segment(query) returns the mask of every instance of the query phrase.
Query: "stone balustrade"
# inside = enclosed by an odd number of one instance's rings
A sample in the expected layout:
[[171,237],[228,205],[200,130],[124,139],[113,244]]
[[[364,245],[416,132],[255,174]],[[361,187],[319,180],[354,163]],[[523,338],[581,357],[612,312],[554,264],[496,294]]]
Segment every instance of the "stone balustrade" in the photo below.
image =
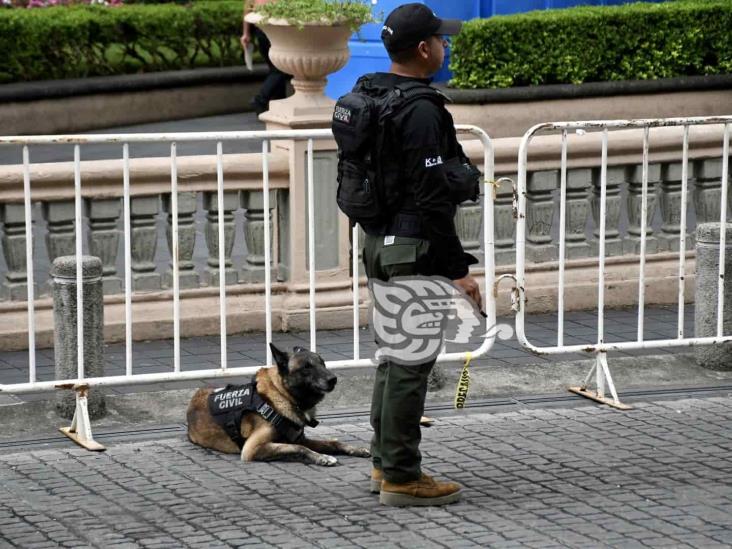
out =
[[[131,163],[131,196],[130,203],[132,288],[134,293],[152,292],[172,288],[172,222],[169,165],[168,159],[133,159]],[[218,284],[218,223],[215,157],[199,156],[179,158],[178,241],[180,288],[186,290]],[[226,155],[224,165],[227,176],[223,215],[226,239],[226,284],[263,280],[263,222],[261,179],[261,154]],[[113,160],[82,162],[84,252],[102,259],[104,294],[111,295],[124,292],[123,205],[121,195],[121,162]],[[36,296],[41,299],[49,295],[49,271],[55,257],[75,254],[75,219],[71,163],[31,165],[34,237],[34,260]],[[0,260],[0,301],[23,301],[27,299],[27,278],[24,207],[22,201],[21,166],[3,166],[0,170],[0,230],[2,249]],[[278,193],[286,195],[289,175],[286,156],[274,154],[270,160],[271,206],[276,209]],[[237,261],[244,264],[240,274],[232,265]],[[239,211],[245,212],[246,223],[234,215]],[[237,238],[242,244],[234,251]]]
[[[173,287],[172,252],[172,219],[170,194],[130,198],[132,291],[139,294]],[[183,290],[219,285],[218,216],[216,192],[180,192],[178,198],[179,286]],[[269,215],[265,216],[261,191],[226,191],[224,198],[225,256],[226,285],[264,281],[264,224],[267,216],[271,226],[272,212],[277,206],[277,195],[285,190],[271,191]],[[105,295],[124,292],[124,262],[122,206],[122,198],[90,198],[85,201],[84,247],[91,255],[100,257],[103,267],[103,286]],[[65,200],[57,202],[43,201],[35,211],[34,227],[36,296],[49,295],[50,287],[48,283],[50,266],[57,257],[75,254],[74,202]],[[23,204],[3,204],[0,208],[2,215],[2,260],[0,264],[0,283],[2,300],[24,301],[27,297],[27,276],[24,209]],[[238,243],[236,256],[233,252]]]
[[[272,222],[282,217],[273,215],[286,189],[271,191],[269,212],[265,215],[261,191],[247,190],[224,192],[225,272],[227,286],[264,281],[264,223],[267,218],[273,236],[279,232]],[[172,221],[170,194],[131,197],[131,219],[132,282],[134,292],[150,292],[172,287]],[[217,194],[211,191],[186,191],[178,193],[178,223],[180,288],[184,290],[219,285],[218,223]],[[636,255],[640,252],[642,169],[636,164],[607,168],[606,256]],[[600,168],[574,168],[567,171],[566,212],[566,259],[596,257],[599,248]],[[527,260],[537,264],[559,259],[559,170],[530,171],[527,183]],[[122,198],[99,197],[85,200],[85,242],[90,254],[102,259],[105,295],[123,292],[123,269]],[[681,163],[649,164],[648,175],[648,221],[646,241],[647,253],[678,251],[681,197]],[[73,200],[41,201],[35,220],[37,295],[48,294],[48,267],[56,257],[74,253],[75,224]],[[22,204],[2,204],[2,272],[2,300],[22,301],[26,299],[25,229]],[[693,233],[697,221],[706,222],[720,219],[721,158],[697,160],[689,164],[687,194],[687,248],[693,248]],[[511,265],[515,259],[512,189],[505,181],[497,191],[495,205],[496,264]],[[464,203],[456,215],[456,227],[466,250],[482,258],[481,204]],[[275,266],[282,265],[286,274],[286,257],[278,257],[272,249]]]
[[[607,167],[605,226],[606,230],[605,251],[607,257],[640,254],[642,193],[642,167],[636,164]],[[600,168],[575,168],[567,170],[566,209],[566,260],[597,257],[599,247],[600,205]],[[681,163],[648,164],[648,201],[646,238],[646,254],[678,251],[681,226]],[[560,207],[559,206],[560,180],[559,169],[530,172],[527,181],[527,261],[537,263],[558,260]],[[693,234],[697,222],[719,221],[721,210],[722,158],[699,159],[689,163],[687,185],[686,247],[691,250],[694,246]],[[496,263],[500,265],[512,264],[515,257],[513,246],[514,223],[512,208],[512,189],[505,182],[499,189],[495,203]],[[514,173],[510,178],[517,179]]]
[[[272,240],[273,321],[275,330],[308,328],[307,208],[305,146],[302,141],[275,145],[270,156],[270,211],[264,211],[260,154],[225,155],[223,212],[218,211],[215,156],[178,157],[178,263],[183,315],[181,327],[183,336],[213,334],[218,331],[218,285],[222,266],[228,290],[230,331],[264,328],[264,226],[268,222]],[[163,338],[171,336],[172,226],[169,158],[131,160],[131,262],[134,338]],[[117,161],[82,162],[83,228],[84,252],[102,260],[105,301],[105,337],[111,341],[124,337],[124,249],[121,163]],[[314,156],[316,299],[319,327],[346,327],[352,319],[350,230],[335,204],[335,153],[330,142],[318,142]],[[598,140],[589,134],[581,139],[570,135],[566,193],[566,223],[565,256],[573,273],[565,301],[568,310],[590,307],[598,247],[600,180]],[[54,258],[75,252],[73,165],[67,163],[31,165],[37,341],[48,346],[52,333],[48,270]],[[559,257],[560,184],[558,139],[540,135],[530,152],[527,182],[527,271],[534,284],[530,306],[539,312],[554,309],[557,287],[550,267]],[[606,245],[609,274],[618,278],[611,291],[616,305],[632,305],[633,270],[640,250],[642,174],[637,136],[628,143],[612,134],[607,174]],[[26,321],[27,272],[21,166],[0,166],[0,311],[0,348],[23,349]],[[663,134],[652,143],[648,171],[648,219],[646,250],[653,268],[649,281],[663,281],[677,272],[676,260],[667,253],[677,250],[680,229],[681,167],[677,136]],[[709,221],[719,217],[721,185],[720,132],[704,132],[690,149],[687,192],[687,248],[692,249],[696,220]],[[516,258],[513,189],[504,179],[495,189],[495,258],[500,272],[511,272]],[[482,204],[465,203],[457,210],[456,227],[466,250],[480,258],[474,274],[482,275]],[[516,178],[517,141],[511,138],[494,141],[496,177]],[[671,285],[656,283],[648,302],[667,303],[677,298]],[[484,153],[478,142],[468,140],[463,147],[476,164],[480,164]],[[223,221],[225,236],[224,265],[219,265],[218,228]],[[510,305],[506,288],[500,288],[498,310],[505,312]],[[366,319],[367,294],[362,282],[360,300],[362,322]],[[693,284],[693,257],[690,253],[687,282]]]

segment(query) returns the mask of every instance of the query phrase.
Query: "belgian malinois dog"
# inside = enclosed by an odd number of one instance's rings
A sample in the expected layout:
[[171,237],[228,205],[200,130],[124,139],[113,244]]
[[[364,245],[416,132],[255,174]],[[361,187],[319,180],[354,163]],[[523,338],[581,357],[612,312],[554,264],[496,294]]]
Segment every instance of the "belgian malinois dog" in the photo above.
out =
[[[216,389],[199,389],[192,398],[187,411],[188,437],[190,441],[203,447],[227,453],[240,453],[242,461],[252,461],[289,460],[325,466],[334,466],[338,460],[330,454],[370,457],[370,450],[344,444],[336,440],[316,440],[307,438],[303,432],[304,426],[316,426],[315,407],[336,385],[337,377],[327,369],[320,355],[296,346],[291,355],[270,344],[276,366],[261,368],[255,375],[256,393],[277,418],[273,421],[266,413],[251,411],[242,414],[238,429],[229,425],[229,433],[217,422],[212,413],[209,402],[216,399]],[[287,429],[282,429],[282,424],[286,424]]]

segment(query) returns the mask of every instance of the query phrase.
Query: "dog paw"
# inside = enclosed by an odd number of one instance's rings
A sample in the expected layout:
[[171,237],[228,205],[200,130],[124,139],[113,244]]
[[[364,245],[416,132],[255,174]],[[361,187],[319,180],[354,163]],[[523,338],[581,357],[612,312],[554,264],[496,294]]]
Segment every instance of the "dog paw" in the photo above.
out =
[[322,466],[333,466],[337,465],[338,461],[335,457],[328,455],[320,454],[317,459],[316,464]]
[[371,457],[370,449],[366,448],[362,448],[350,447],[348,453],[348,455],[356,457],[366,458]]

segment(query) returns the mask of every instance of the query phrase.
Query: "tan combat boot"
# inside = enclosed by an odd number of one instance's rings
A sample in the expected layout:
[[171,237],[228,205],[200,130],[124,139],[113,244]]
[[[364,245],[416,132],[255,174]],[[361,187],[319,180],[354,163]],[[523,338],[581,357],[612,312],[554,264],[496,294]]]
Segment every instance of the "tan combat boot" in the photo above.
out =
[[384,479],[381,485],[380,500],[381,504],[393,506],[437,506],[457,502],[461,495],[461,486],[453,482],[438,482],[426,474],[422,474],[420,479],[405,483],[393,483]]
[[383,470],[375,468],[372,468],[370,482],[370,492],[376,494],[380,493],[382,484],[384,477]]

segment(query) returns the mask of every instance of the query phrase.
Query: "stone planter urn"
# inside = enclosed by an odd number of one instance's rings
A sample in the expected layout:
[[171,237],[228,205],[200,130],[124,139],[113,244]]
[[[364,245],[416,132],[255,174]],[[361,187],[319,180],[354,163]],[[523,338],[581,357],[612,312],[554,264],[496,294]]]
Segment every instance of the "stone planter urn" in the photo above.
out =
[[293,75],[292,82],[295,92],[292,96],[282,100],[270,101],[270,110],[260,115],[260,119],[266,122],[268,128],[308,128],[329,126],[335,101],[325,96],[324,91],[328,75],[341,69],[348,62],[350,55],[348,41],[352,33],[351,27],[344,24],[316,23],[305,23],[301,29],[283,19],[268,19],[263,23],[263,16],[253,12],[246,15],[245,20],[258,26],[267,36],[271,42],[270,59],[276,67],[287,74]]

